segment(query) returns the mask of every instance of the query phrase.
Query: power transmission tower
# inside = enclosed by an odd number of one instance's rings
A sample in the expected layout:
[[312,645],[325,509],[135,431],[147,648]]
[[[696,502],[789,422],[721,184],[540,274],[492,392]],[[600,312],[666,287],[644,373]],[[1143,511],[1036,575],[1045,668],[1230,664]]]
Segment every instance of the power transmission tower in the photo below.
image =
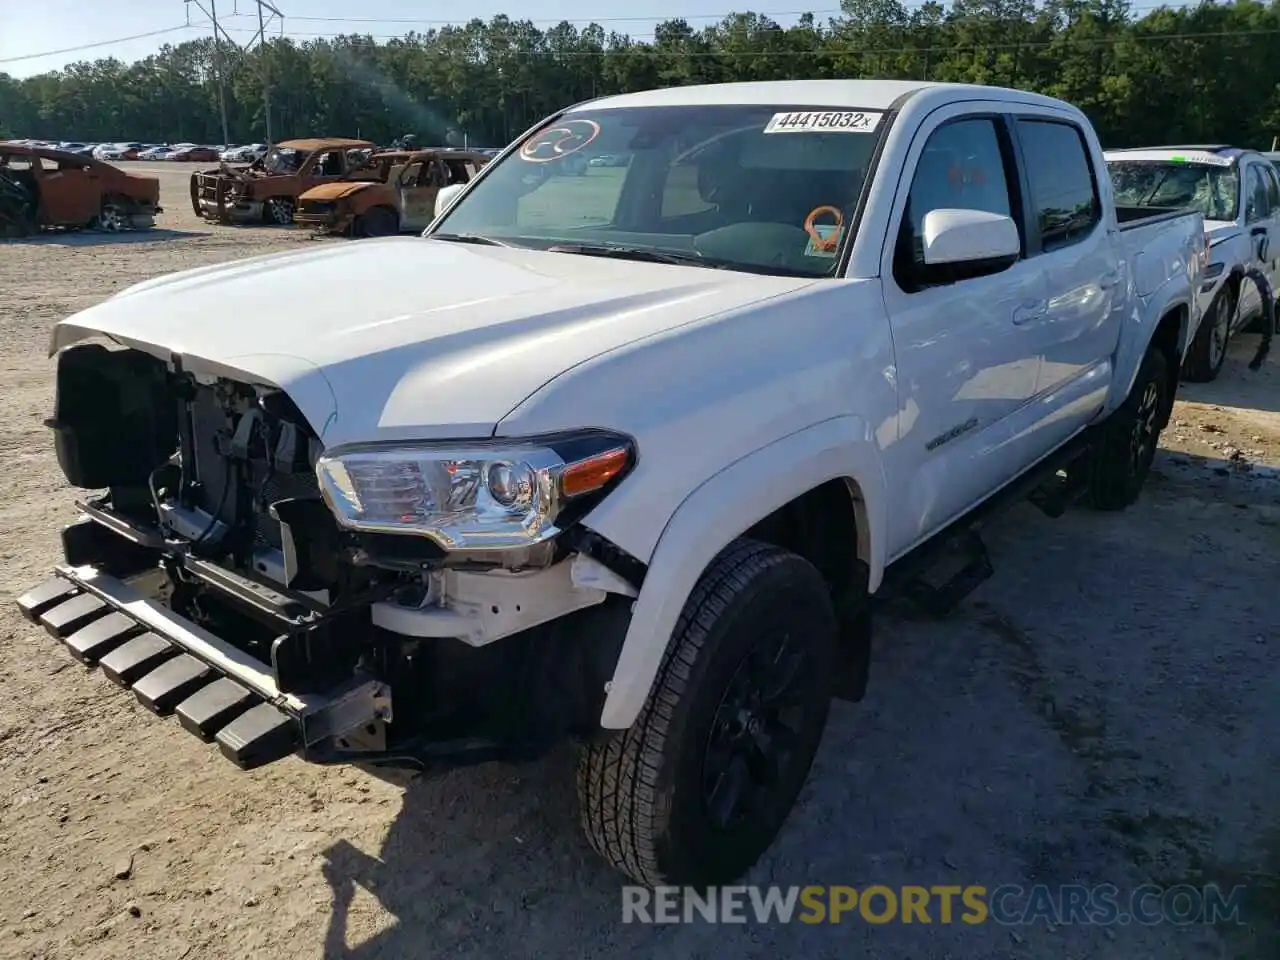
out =
[[[246,44],[242,45],[233,40],[218,20],[216,0],[207,0],[209,8],[204,7],[205,0],[184,0],[187,10],[187,22],[190,23],[189,5],[194,4],[211,22],[214,35],[213,65],[224,143],[230,144],[224,88],[221,51],[224,42],[246,53],[254,48],[255,43],[260,47],[265,47],[267,26],[278,20],[282,34],[284,15],[271,3],[266,0],[253,0],[257,8],[258,29]],[[273,142],[270,102],[269,70],[265,49],[259,57],[263,96],[265,130],[267,142]],[[233,10],[233,16],[238,16],[238,5]]]
[[[265,48],[266,39],[265,34],[266,25],[271,22],[272,17],[279,19],[283,31],[283,14],[275,7],[263,0],[256,0],[259,28],[255,38],[258,42],[260,47],[259,58],[263,95],[264,118],[266,139],[268,144],[273,143],[270,100],[269,63],[267,52]],[[270,16],[264,21],[263,12],[264,8],[270,11]]]

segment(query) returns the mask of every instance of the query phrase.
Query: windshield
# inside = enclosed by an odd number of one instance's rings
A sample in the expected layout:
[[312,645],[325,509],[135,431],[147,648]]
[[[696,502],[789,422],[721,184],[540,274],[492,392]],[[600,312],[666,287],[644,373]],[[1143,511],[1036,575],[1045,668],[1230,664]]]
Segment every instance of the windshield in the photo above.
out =
[[296,172],[301,166],[305,158],[303,153],[295,149],[277,147],[268,151],[263,160],[263,165],[270,173],[285,174]]
[[490,169],[432,231],[440,235],[480,235],[514,245],[542,248],[572,243],[574,252],[609,252],[641,259],[662,253],[704,265],[773,274],[820,277],[833,275],[879,135],[881,114],[869,111],[744,105],[580,109],[547,124]]
[[1214,166],[1162,161],[1112,161],[1108,165],[1117,204],[1144,207],[1190,207],[1198,210],[1206,220],[1229,221],[1236,218],[1239,187],[1238,169],[1234,166]]

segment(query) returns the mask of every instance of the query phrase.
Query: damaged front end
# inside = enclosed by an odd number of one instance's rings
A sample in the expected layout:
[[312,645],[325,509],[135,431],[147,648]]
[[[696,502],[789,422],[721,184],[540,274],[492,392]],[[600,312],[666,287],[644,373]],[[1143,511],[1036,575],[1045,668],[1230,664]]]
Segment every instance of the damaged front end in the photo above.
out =
[[299,199],[294,216],[294,223],[308,228],[317,236],[343,235],[350,230],[354,217],[349,201],[342,199],[313,199],[304,194]]
[[223,164],[219,168],[195,172],[191,175],[189,187],[192,210],[198,218],[226,224],[259,221],[263,215],[263,200],[255,194],[254,166],[233,168]]
[[297,752],[310,761],[420,766],[536,754],[565,737],[593,737],[644,566],[593,534],[578,521],[627,474],[636,457],[629,439],[597,431],[505,445],[489,440],[463,445],[364,445],[327,450],[288,394],[274,387],[189,372],[178,355],[164,361],[140,350],[77,344],[59,353],[53,430],[59,463],[72,486],[95,493],[76,502],[83,516],[62,531],[64,560],[51,579],[18,598],[21,611],[159,715],[176,714],[184,728],[219,747],[238,767],[253,768]]

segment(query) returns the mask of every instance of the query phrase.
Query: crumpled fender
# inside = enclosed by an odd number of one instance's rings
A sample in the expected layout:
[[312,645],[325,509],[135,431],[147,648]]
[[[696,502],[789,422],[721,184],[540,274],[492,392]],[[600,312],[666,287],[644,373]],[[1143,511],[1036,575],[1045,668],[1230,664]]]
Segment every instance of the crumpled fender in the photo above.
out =
[[1193,244],[1190,238],[1181,252],[1182,257],[1168,261],[1141,253],[1136,257],[1127,291],[1133,306],[1122,327],[1114,362],[1114,373],[1103,413],[1109,413],[1119,408],[1131,392],[1143,359],[1161,322],[1171,311],[1186,309],[1178,334],[1179,360],[1185,360],[1193,336],[1200,323],[1202,309],[1194,294],[1201,281],[1200,269],[1195,265]]
[[775,441],[734,462],[702,483],[679,505],[666,524],[655,549],[627,631],[602,712],[601,726],[608,729],[626,728],[635,721],[648,696],[687,597],[712,559],[739,534],[795,497],[832,479],[849,478],[860,488],[861,502],[857,503],[859,531],[870,570],[870,590],[878,588],[885,564],[885,477],[871,427],[859,416],[842,416],[819,423]]

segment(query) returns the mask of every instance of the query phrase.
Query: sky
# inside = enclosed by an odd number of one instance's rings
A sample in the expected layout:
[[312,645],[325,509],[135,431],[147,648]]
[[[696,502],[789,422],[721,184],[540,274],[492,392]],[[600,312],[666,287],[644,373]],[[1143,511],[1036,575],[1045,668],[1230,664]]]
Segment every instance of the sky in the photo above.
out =
[[[415,0],[270,0],[284,16],[284,35],[302,40],[342,33],[360,33],[382,38],[500,14],[532,20],[541,28],[566,20],[582,25],[592,21],[640,39],[651,37],[655,22],[684,16],[696,29],[712,24],[734,9],[770,14],[778,23],[791,24],[808,9],[820,20],[838,12],[839,0],[815,0],[812,7],[796,0],[647,0],[642,8],[625,0],[539,0],[505,3],[500,0],[484,0],[448,5]],[[207,17],[194,2],[171,0],[0,0],[0,71],[19,78],[58,69],[74,61],[112,56],[127,62],[147,57],[166,43],[174,44],[212,34]],[[232,38],[244,44],[252,40],[257,27],[255,0],[215,0],[220,21]],[[280,21],[268,26],[268,35],[281,35]],[[67,49],[100,42],[104,45],[75,51]],[[207,12],[211,0],[199,0]],[[108,43],[128,36],[139,39]]]

